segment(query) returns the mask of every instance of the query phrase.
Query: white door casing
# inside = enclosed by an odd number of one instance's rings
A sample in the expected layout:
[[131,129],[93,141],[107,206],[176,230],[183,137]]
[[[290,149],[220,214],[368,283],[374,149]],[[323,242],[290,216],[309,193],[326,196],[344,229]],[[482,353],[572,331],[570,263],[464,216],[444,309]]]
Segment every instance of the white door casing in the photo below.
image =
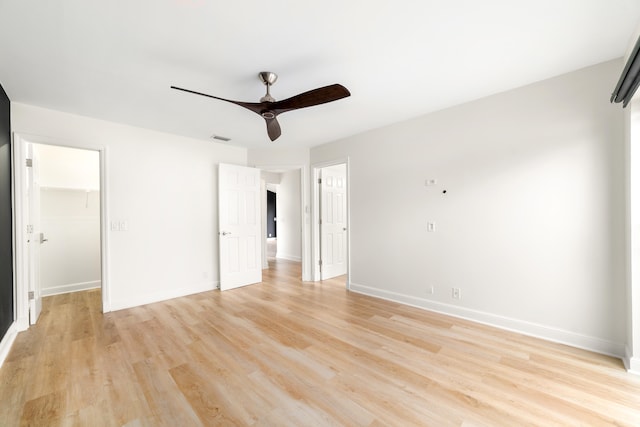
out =
[[29,318],[29,323],[33,325],[37,322],[42,308],[42,304],[40,280],[40,246],[45,240],[41,230],[40,199],[39,166],[39,159],[37,151],[33,144],[29,143],[26,148],[27,150],[27,165],[26,172],[28,211],[27,243],[28,247],[28,266]]
[[[100,151],[100,178],[101,256],[101,269],[102,303],[103,312],[111,312],[109,285],[109,267],[108,263],[109,245],[109,238],[107,225],[109,221],[108,209],[107,164],[107,147],[94,147],[87,143],[68,144],[62,141],[43,136],[13,133],[12,155],[13,159],[13,191],[15,203],[14,208],[15,239],[14,243],[15,277],[16,324],[19,331],[28,329],[30,322],[30,309],[31,303],[28,296],[31,287],[30,282],[31,268],[30,253],[32,240],[39,239],[39,235],[31,232],[30,208],[28,175],[29,171],[26,165],[26,160],[29,156],[29,143],[43,144],[90,150]],[[35,308],[37,308],[37,300],[34,300]]]
[[321,235],[320,247],[321,251],[321,276],[323,280],[346,274],[347,270],[346,254],[347,250],[346,233],[347,229],[346,210],[346,173],[342,167],[321,169],[320,201]]
[[224,291],[262,281],[262,268],[260,184],[260,169],[224,164],[220,164],[218,171],[218,209],[219,231],[220,277],[220,289]]

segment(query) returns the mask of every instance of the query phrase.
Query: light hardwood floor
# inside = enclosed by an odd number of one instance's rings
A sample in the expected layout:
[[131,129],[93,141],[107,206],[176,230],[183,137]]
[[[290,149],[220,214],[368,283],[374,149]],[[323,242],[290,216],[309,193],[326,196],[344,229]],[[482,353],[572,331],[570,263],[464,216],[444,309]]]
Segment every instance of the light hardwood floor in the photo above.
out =
[[640,378],[625,373],[620,360],[345,291],[342,278],[320,284],[300,283],[300,264],[278,260],[263,283],[226,292],[213,291],[102,315],[97,290],[45,298],[42,317],[36,326],[20,334],[0,374],[0,426],[168,426],[237,425],[288,426],[407,426],[412,425],[453,426],[569,426],[640,425]]

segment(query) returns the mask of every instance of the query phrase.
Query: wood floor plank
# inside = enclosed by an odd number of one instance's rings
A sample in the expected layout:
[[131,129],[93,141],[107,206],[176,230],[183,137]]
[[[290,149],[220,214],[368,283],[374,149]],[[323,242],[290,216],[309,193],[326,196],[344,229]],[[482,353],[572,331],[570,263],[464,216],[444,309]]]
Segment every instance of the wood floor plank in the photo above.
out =
[[28,371],[33,365],[32,359],[36,356],[26,356],[20,360],[15,358],[6,361],[2,370],[0,370],[0,420],[20,420],[24,404],[26,400],[25,395],[25,386],[30,380],[32,373]]
[[203,381],[204,376],[202,372],[196,369],[190,364],[184,364],[171,369],[171,374],[180,389],[198,416],[203,425],[229,426],[233,426],[241,424],[241,420],[229,415],[229,406],[235,402],[225,395],[224,390],[220,390],[216,384],[212,381]]
[[106,346],[102,352],[103,358],[102,370],[107,373],[107,381],[101,388],[101,398],[108,410],[105,414],[105,418],[115,420],[116,425],[123,425],[133,422],[141,422],[145,425],[149,424],[148,420],[151,412],[140,383],[133,380],[136,374],[130,361],[128,352],[123,341]]
[[262,283],[225,292],[212,291],[102,315],[99,289],[45,298],[39,323],[19,335],[0,372],[0,426],[114,426],[137,427],[176,426],[476,426],[640,426],[640,378],[626,373],[618,359],[347,291],[342,277],[318,283],[300,282],[300,264],[276,259],[265,273]]
[[167,370],[161,367],[151,359],[146,360],[134,363],[135,379],[140,385],[146,399],[146,401],[151,411],[150,418],[157,426],[202,426],[194,410],[180,390]]

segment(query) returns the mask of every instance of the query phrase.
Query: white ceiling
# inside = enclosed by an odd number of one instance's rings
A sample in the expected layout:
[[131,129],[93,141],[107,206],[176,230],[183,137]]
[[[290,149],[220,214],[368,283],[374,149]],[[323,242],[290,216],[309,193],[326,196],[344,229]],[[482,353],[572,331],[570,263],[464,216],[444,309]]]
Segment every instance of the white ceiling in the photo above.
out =
[[[249,147],[274,147],[313,146],[622,56],[625,52],[640,20],[640,0],[327,0],[311,2],[302,0],[240,1],[202,0],[39,0],[0,0],[0,82],[13,101],[204,139],[216,134],[232,138],[228,144]],[[327,104],[279,115],[283,135],[274,144],[268,139],[263,118],[235,105],[169,89],[172,84],[230,99],[257,102],[265,91],[256,74],[264,69],[280,74],[271,94],[278,100],[324,85],[341,83],[351,91],[352,97]]]

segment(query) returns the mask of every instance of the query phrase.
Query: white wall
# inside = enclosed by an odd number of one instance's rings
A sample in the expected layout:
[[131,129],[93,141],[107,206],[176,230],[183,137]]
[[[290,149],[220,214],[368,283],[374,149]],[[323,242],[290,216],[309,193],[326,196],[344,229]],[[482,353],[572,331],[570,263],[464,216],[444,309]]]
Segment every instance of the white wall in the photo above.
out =
[[[608,101],[623,63],[616,60],[311,149],[311,164],[350,157],[351,285],[354,290],[480,321],[607,353],[623,355],[625,338],[624,231],[624,186],[623,112]],[[451,287],[461,288],[461,300],[452,299]],[[427,232],[427,221],[436,222],[436,232]],[[425,179],[437,179],[435,186],[425,186]]]
[[[270,147],[263,149],[250,149],[248,152],[248,164],[253,167],[274,166],[278,167],[283,166],[298,166],[309,165],[309,160],[310,152],[308,148],[292,149],[280,149],[272,147]],[[277,145],[277,142],[272,143]]]
[[37,149],[40,160],[39,171],[40,183],[41,187],[62,188],[72,188],[84,190],[99,190],[100,186],[99,161],[99,151],[82,150],[65,147],[38,144]]
[[43,296],[94,288],[101,286],[100,243],[100,194],[96,191],[45,187],[41,189],[41,230],[48,240],[40,248],[41,288]]
[[285,171],[281,175],[281,179],[277,193],[277,233],[278,237],[277,242],[277,257],[295,261],[301,261],[301,205],[300,170]]
[[108,232],[108,294],[106,298],[111,309],[124,308],[214,288],[219,278],[217,234],[217,166],[219,162],[246,165],[247,153],[245,149],[142,129],[12,102],[12,130],[18,134],[45,136],[53,143],[81,148],[105,149],[107,200],[107,225],[112,221],[126,221],[129,230]]
[[261,179],[264,180],[266,184],[277,185],[280,183],[281,179],[281,175],[282,174],[273,172],[265,171],[261,171]]
[[640,100],[636,99],[627,106],[625,118],[625,134],[627,189],[626,187],[627,209],[626,227],[627,239],[627,319],[628,326],[626,356],[625,361],[628,370],[640,375]]
[[[627,302],[627,346],[624,360],[626,368],[631,372],[640,375],[640,101],[637,93],[625,110],[625,156],[626,162],[625,166],[626,184],[626,224],[625,232],[627,240],[626,244]],[[637,41],[640,36],[640,27],[638,27],[630,39],[628,44],[627,51],[623,59],[624,63],[628,61]]]

